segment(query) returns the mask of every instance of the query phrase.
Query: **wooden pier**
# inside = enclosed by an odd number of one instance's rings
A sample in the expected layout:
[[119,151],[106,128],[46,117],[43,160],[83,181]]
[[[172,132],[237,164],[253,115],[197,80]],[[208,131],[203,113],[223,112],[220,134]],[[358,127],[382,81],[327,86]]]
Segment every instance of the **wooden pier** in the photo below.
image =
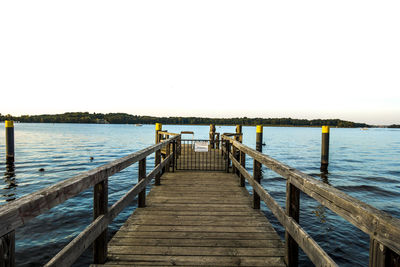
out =
[[[77,236],[44,266],[71,266],[85,250],[93,246],[93,266],[171,266],[175,265],[198,266],[297,266],[299,247],[316,266],[338,266],[332,259],[300,225],[300,191],[308,195],[370,236],[370,257],[369,266],[400,266],[400,220],[352,197],[333,187],[261,153],[262,127],[257,127],[257,150],[243,145],[241,127],[236,127],[236,133],[224,134],[215,133],[215,126],[210,127],[209,140],[183,139],[182,134],[163,131],[161,125],[156,124],[156,144],[105,165],[96,168],[16,200],[0,207],[0,267],[15,266],[15,228],[24,226],[28,221],[88,189],[93,187],[93,221]],[[138,183],[127,191],[123,197],[114,203],[108,204],[108,180],[110,176],[134,164],[138,162]],[[260,182],[262,165],[286,179],[286,207],[282,208]],[[107,244],[107,227],[136,197],[139,206]],[[285,239],[282,241],[260,210],[260,200],[264,203],[285,229]],[[146,158],[154,154],[154,167],[150,172],[146,171]],[[245,166],[248,160],[254,161],[252,174]],[[251,196],[245,188],[245,180],[252,188]],[[146,197],[146,188],[153,182],[150,192]]]
[[124,266],[129,265],[142,266],[174,265],[193,266],[285,266],[283,258],[284,254],[283,242],[260,211],[252,209],[249,195],[244,188],[238,186],[237,178],[233,174],[220,172],[190,172],[182,171],[163,175],[161,185],[152,189],[146,201],[146,207],[137,209],[109,243],[107,263],[103,266]]

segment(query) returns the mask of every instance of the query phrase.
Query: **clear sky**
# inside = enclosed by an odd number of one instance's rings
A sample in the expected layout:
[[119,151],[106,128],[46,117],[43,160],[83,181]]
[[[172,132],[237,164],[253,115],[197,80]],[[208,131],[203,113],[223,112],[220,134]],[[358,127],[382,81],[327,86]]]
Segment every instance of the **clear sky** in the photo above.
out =
[[400,124],[400,1],[337,0],[293,1],[206,1],[159,1],[147,0],[91,1],[79,0],[57,1],[0,1],[0,113],[17,115],[26,114],[61,113],[71,111],[108,112],[125,112],[130,114],[163,116],[254,117],[336,118],[375,124]]

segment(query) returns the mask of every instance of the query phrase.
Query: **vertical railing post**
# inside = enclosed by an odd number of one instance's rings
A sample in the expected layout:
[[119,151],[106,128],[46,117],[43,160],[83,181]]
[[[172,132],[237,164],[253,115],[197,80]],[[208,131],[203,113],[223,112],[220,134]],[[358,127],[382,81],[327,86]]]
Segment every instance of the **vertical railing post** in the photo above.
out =
[[[289,182],[291,181],[287,179],[286,188],[286,214],[294,219],[299,224],[300,202],[300,190]],[[298,266],[298,256],[299,254],[298,245],[294,239],[290,235],[286,230],[285,235],[285,259],[287,266]]]
[[215,148],[215,134],[216,128],[214,124],[210,124],[209,138],[210,140],[210,148],[213,149]]
[[[169,158],[168,157],[171,153],[171,143],[168,143],[166,146],[166,154],[165,158]],[[170,172],[170,167],[171,161],[169,161],[167,165],[166,163],[165,172]],[[169,135],[167,135],[167,140],[169,137]]]
[[[156,123],[156,128],[155,126],[156,134],[155,140],[156,144],[160,143],[160,138],[159,131],[163,130],[162,129],[162,124],[160,123]],[[157,167],[161,162],[161,148],[155,152],[155,167]],[[156,186],[160,185],[161,171],[160,172],[156,174],[155,179],[155,184]]]
[[[161,149],[158,149],[155,153],[155,167],[159,165],[161,162]],[[161,184],[161,169],[160,172],[157,173],[155,177],[155,185],[158,186]]]
[[226,172],[229,173],[230,161],[229,155],[230,151],[230,142],[228,138],[226,138],[225,141],[225,146],[226,162]]
[[[256,149],[258,152],[262,152],[263,132],[263,126],[261,125],[257,125],[256,128]],[[254,160],[253,165],[253,175],[256,182],[260,183],[261,181],[262,176],[261,169],[261,164],[256,160]],[[253,208],[256,209],[260,209],[260,197],[257,192],[253,189]]]
[[220,133],[216,133],[216,149],[218,149],[219,151],[220,147]]
[[[93,218],[94,220],[98,217],[107,213],[108,205],[108,176],[106,179],[98,183],[94,187],[94,197]],[[94,264],[101,264],[105,263],[107,256],[107,228],[97,237],[93,244],[93,258]]]
[[15,230],[14,230],[10,232],[1,237],[0,238],[0,266],[9,267],[14,267],[15,265]]
[[5,135],[6,143],[6,161],[7,163],[11,163],[14,162],[15,154],[14,132],[14,125],[13,121],[6,120],[5,123],[5,129],[6,137]]
[[[161,154],[162,161],[164,161],[167,156],[166,154],[167,150],[167,146],[165,144],[165,154],[161,153]],[[161,134],[160,137],[160,143],[162,139],[163,140],[164,140],[168,138],[168,135],[166,134]],[[162,170],[162,174],[164,174],[167,170],[167,166],[165,165]],[[165,132],[169,132],[166,130],[162,131]]]
[[[139,161],[138,178],[138,180],[139,182],[144,179],[146,178],[146,158],[144,158]],[[145,207],[146,205],[146,187],[144,187],[142,191],[138,194],[138,207]]]
[[[237,156],[236,156],[242,167],[243,165],[244,169],[245,167],[246,156],[244,152],[240,151],[240,149],[238,149],[235,151],[237,154]],[[242,125],[236,125],[236,134],[238,134],[239,135],[235,136],[235,140],[241,143],[242,143],[243,138],[242,131]],[[243,175],[241,175],[239,170],[238,169],[236,170],[239,177],[239,186],[244,187],[245,185],[245,179]]]
[[172,172],[175,172],[177,159],[177,144],[176,146],[177,142],[176,139],[175,139],[172,144],[173,158],[172,168]]
[[321,154],[321,165],[320,170],[325,173],[328,172],[329,154],[329,126],[322,126],[322,135]]
[[379,242],[372,236],[371,235],[370,241],[369,262],[369,267],[385,267],[400,266],[400,255],[399,255],[394,252],[389,248]]

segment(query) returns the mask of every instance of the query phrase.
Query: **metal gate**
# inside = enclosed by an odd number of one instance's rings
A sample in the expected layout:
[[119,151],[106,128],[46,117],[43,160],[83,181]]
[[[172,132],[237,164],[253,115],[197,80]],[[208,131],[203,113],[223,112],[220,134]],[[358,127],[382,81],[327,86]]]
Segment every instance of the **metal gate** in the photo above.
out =
[[184,140],[181,140],[180,148],[180,152],[176,161],[176,170],[191,170],[214,171],[225,171],[226,169],[228,159],[224,156],[222,152],[222,148],[225,144],[226,140],[216,140],[212,142],[210,140],[202,139],[193,139],[189,140],[188,139]]

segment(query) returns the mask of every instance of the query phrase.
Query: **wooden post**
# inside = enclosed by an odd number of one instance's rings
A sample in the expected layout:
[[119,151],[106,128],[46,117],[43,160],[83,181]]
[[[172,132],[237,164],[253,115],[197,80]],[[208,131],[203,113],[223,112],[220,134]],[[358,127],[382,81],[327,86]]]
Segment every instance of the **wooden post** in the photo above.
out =
[[220,133],[216,133],[216,149],[220,149]]
[[[155,139],[156,144],[158,144],[160,141],[159,131],[163,130],[162,129],[162,124],[160,123],[156,123],[155,130],[156,131],[155,136],[156,136]],[[155,152],[155,167],[161,163],[161,149],[160,149]],[[160,181],[161,176],[161,172],[155,176],[155,185],[157,186],[161,184]]]
[[[262,152],[263,131],[263,126],[261,125],[257,125],[256,128],[256,150],[260,152]],[[254,160],[253,165],[253,175],[256,182],[260,183],[261,181],[262,176],[261,171],[262,167],[260,163],[256,160]],[[253,190],[253,208],[256,209],[260,209],[260,197],[254,189]]]
[[321,166],[320,168],[321,172],[328,172],[329,154],[329,126],[322,126],[322,136],[321,155]]
[[[236,125],[236,134],[242,134],[242,125]],[[238,139],[238,141],[242,143],[243,138],[241,137],[243,136],[239,136]]]
[[[237,158],[241,164],[241,166],[245,167],[246,156],[245,153],[239,150],[236,151],[237,155]],[[240,174],[239,170],[238,169],[236,170],[239,177],[239,185],[240,187],[244,187],[245,185],[245,180],[244,176]],[[242,125],[236,125],[236,134],[242,134]],[[242,143],[243,137],[242,139],[242,135],[238,136],[236,136],[235,139],[241,143]]]
[[[169,158],[168,157],[170,154],[171,153],[171,149],[170,148],[171,144],[170,142],[167,146],[166,144],[166,154],[165,158]],[[166,166],[165,168],[165,172],[170,172],[170,166],[171,162],[169,162],[169,163],[164,166]],[[170,136],[167,136],[167,140],[169,137]]]
[[210,140],[210,148],[213,149],[215,148],[215,133],[216,129],[214,124],[210,124],[209,138]]
[[229,173],[230,160],[229,157],[230,145],[230,141],[227,139],[225,139],[225,146],[226,162],[226,172]]
[[14,138],[14,125],[13,121],[6,120],[5,123],[6,141],[6,162],[14,162],[15,153]]
[[[161,163],[161,149],[160,149],[155,152],[155,167]],[[160,183],[161,174],[161,170],[157,175],[156,173],[155,180],[155,185],[158,186],[162,183]]]
[[155,143],[158,144],[160,142],[159,131],[162,131],[162,124],[160,123],[156,123],[155,130]]
[[[286,214],[294,219],[299,224],[300,201],[300,190],[293,185],[287,179],[286,188]],[[298,266],[298,245],[294,239],[290,235],[286,230],[285,235],[285,259],[287,266]]]
[[[15,230],[13,230],[8,233],[0,237],[0,266],[9,267],[15,267]],[[15,146],[14,141],[14,125],[13,121],[5,120],[5,127],[6,159],[6,163],[7,173],[11,168],[11,172],[14,173]]]
[[[94,197],[93,218],[95,219],[100,216],[107,213],[108,205],[108,177],[107,179],[99,183],[94,186]],[[106,228],[93,243],[93,258],[94,264],[104,264],[106,260],[107,256],[107,230]]]
[[177,147],[176,143],[177,145],[176,139],[175,139],[172,144],[173,157],[172,168],[172,172],[175,172],[176,165],[177,159]]
[[399,255],[394,252],[389,248],[385,246],[372,237],[370,239],[369,264],[369,267],[385,267],[400,266],[400,255]]
[[[139,161],[138,180],[139,181],[140,181],[146,178],[146,158],[143,158],[143,159]],[[141,208],[146,206],[146,186],[138,195],[138,207],[142,207]]]
[[0,238],[0,266],[9,267],[14,267],[15,265],[15,231],[13,230]]

